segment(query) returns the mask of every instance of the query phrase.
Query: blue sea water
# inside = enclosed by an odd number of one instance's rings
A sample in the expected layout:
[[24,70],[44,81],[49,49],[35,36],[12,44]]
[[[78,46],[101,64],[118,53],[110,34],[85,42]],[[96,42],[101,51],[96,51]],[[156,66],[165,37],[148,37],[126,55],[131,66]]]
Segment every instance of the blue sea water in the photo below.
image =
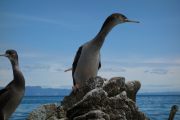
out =
[[[138,95],[137,98],[137,104],[140,110],[146,114],[151,120],[167,120],[169,115],[170,110],[172,105],[178,105],[179,108],[180,106],[180,95]],[[180,120],[180,109],[176,114],[175,118],[173,119],[176,120]]]
[[[180,108],[180,96],[176,95],[138,95],[137,98],[137,103],[139,107],[140,111],[144,112],[151,120],[167,120],[168,118],[169,112],[171,108],[171,106],[175,104],[179,106]],[[63,95],[62,97],[56,96],[27,96],[25,97],[24,97],[21,103],[15,112],[10,119],[11,120],[25,120],[30,112],[43,104],[53,103],[57,103],[60,104],[60,101],[63,99]],[[176,115],[174,120],[180,120],[180,111],[178,111]]]

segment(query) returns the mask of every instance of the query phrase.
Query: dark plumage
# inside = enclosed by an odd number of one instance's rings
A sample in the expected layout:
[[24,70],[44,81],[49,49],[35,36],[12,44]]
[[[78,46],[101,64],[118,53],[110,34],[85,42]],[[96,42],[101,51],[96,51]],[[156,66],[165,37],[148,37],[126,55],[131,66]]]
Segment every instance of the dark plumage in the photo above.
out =
[[17,107],[20,103],[24,95],[25,89],[25,80],[23,75],[19,68],[18,60],[18,56],[16,51],[14,50],[7,50],[5,54],[1,55],[0,56],[4,56],[8,58],[10,61],[12,65],[14,79],[3,89],[0,90],[0,120],[7,120],[12,114],[16,109]]
[[72,70],[73,83],[75,86],[75,83],[74,72],[75,72],[78,61],[81,54],[82,48],[84,46],[80,46],[82,47],[79,47],[78,51],[76,53],[73,64],[72,67],[73,65]]
[[174,120],[175,115],[179,108],[177,105],[173,105],[171,108],[171,109],[168,120]]

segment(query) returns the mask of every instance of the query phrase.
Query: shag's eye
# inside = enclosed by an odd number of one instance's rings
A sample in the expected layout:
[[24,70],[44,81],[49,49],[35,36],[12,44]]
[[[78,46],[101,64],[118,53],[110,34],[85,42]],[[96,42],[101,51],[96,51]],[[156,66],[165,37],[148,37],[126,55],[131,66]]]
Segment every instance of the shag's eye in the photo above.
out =
[[122,16],[123,19],[127,19],[127,17],[123,15]]

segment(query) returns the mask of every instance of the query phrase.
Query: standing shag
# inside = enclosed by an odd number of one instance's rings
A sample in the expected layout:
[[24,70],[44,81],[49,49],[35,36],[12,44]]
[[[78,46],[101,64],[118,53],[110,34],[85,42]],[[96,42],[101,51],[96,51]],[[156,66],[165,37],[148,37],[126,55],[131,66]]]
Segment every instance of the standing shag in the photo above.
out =
[[[79,48],[74,59],[74,61],[72,67],[72,74],[74,86],[73,89],[74,92],[83,86],[83,85],[89,78],[97,76],[97,73],[101,66],[100,57],[100,50],[104,42],[105,38],[112,28],[118,24],[127,22],[140,23],[137,21],[128,20],[124,15],[118,13],[114,13],[107,18],[102,26],[102,27],[99,32],[95,37],[95,38],[79,47]],[[71,68],[67,70],[64,72],[71,70]]]
[[174,120],[175,115],[179,108],[177,105],[173,105],[171,108],[171,109],[168,120]]
[[7,50],[5,54],[1,55],[0,56],[4,56],[8,58],[10,61],[12,65],[14,79],[3,89],[0,90],[0,120],[7,120],[12,114],[16,109],[17,107],[20,103],[24,95],[25,89],[25,80],[23,75],[19,68],[18,59],[18,55],[16,51],[14,50]]

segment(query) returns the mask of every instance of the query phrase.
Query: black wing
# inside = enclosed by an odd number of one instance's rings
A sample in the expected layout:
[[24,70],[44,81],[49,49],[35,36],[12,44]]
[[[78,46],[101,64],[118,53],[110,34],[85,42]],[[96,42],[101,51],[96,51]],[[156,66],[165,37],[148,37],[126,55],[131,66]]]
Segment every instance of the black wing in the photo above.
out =
[[11,87],[11,83],[12,85],[14,80],[12,80],[6,87],[0,90],[0,110],[3,109],[3,108],[8,102],[10,98],[10,93],[9,92],[11,88],[10,85]]
[[101,67],[101,55],[99,53],[99,62],[98,71]]
[[101,61],[99,61],[98,71],[101,67]]
[[80,46],[77,52],[76,53],[76,57],[75,55],[74,61],[72,66],[72,70],[73,84],[75,85],[74,73],[76,69],[77,64],[80,57],[83,46]]

